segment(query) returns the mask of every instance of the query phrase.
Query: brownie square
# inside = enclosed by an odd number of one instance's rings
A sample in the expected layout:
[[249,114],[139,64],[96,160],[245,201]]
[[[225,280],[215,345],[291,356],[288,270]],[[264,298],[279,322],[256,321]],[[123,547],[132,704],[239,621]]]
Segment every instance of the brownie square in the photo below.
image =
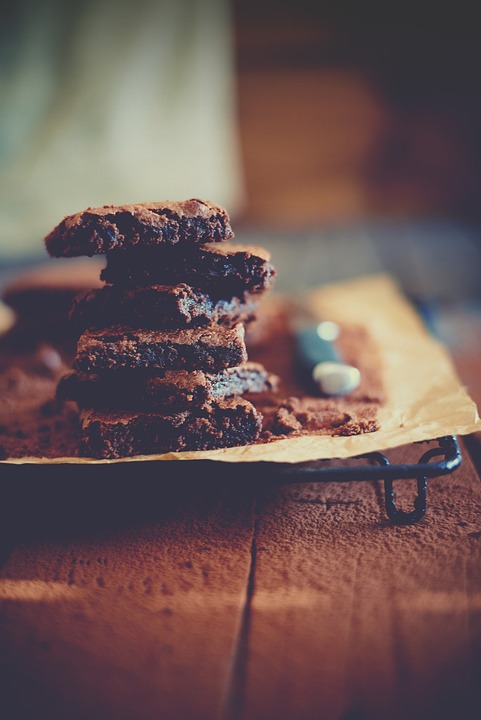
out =
[[218,372],[225,368],[239,365],[247,360],[243,325],[240,324],[231,329],[217,327],[172,331],[166,331],[135,329],[119,326],[97,330],[91,329],[84,332],[79,338],[74,366],[80,372],[141,368],[147,368],[159,370],[201,370],[209,372]]
[[258,297],[248,294],[220,299],[182,283],[174,286],[163,285],[123,287],[116,285],[109,285],[83,293],[74,300],[70,317],[72,323],[79,331],[91,327],[106,327],[117,325],[151,329],[176,329],[192,327],[205,327],[212,324],[217,324],[227,327],[232,327],[239,323],[245,323],[254,319],[258,305]]
[[47,249],[50,255],[55,257],[92,256],[96,254],[102,254],[115,249],[139,246],[186,245],[210,242],[220,242],[233,238],[229,217],[225,209],[209,201],[192,199],[182,202],[166,201],[115,206],[109,205],[98,208],[91,208],[67,217],[50,232],[45,241]]
[[247,444],[256,440],[261,430],[262,418],[250,402],[236,397],[215,403],[203,409],[199,409],[194,412],[186,411],[170,415],[136,412],[117,412],[94,410],[84,410],[81,414],[81,432],[80,451],[83,456],[108,459],[185,450],[206,450]]
[[215,401],[246,393],[259,393],[273,390],[277,385],[277,378],[271,374],[259,363],[248,362],[236,367],[228,368],[217,373],[179,370],[156,374],[144,369],[126,370],[109,370],[97,373],[81,373],[73,371],[64,376],[58,386],[57,397],[62,400],[76,401],[82,408],[154,410],[158,412],[173,411],[177,412],[207,405]]
[[192,286],[217,295],[219,297],[229,297],[246,293],[261,293],[272,286],[276,271],[270,261],[270,254],[262,247],[225,243],[210,243],[188,248],[184,246],[147,248],[139,247],[129,251],[115,251],[107,253],[107,265],[100,275],[105,282],[121,285],[143,285],[187,283]]

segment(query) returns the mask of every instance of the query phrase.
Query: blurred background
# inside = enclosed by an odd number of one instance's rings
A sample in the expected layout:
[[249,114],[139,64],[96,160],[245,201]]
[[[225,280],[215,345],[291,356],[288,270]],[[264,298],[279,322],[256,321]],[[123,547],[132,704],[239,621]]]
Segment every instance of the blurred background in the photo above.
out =
[[481,58],[474,3],[380,3],[253,0],[76,0],[3,0],[0,27],[0,257],[38,254],[44,234],[65,215],[92,205],[195,196],[212,198],[226,206],[238,223],[279,228],[333,227],[380,219],[457,218],[473,223],[478,221],[481,165],[479,68]]
[[479,71],[481,56],[475,3],[373,2],[276,2],[268,0],[238,0],[234,7],[240,130],[247,194],[246,212],[253,219],[306,222],[333,222],[372,217],[400,217],[426,215],[457,215],[476,217],[479,212],[480,170],[480,112]]
[[0,278],[33,261],[47,262],[42,237],[66,215],[89,206],[197,196],[210,198],[228,207],[239,240],[270,246],[279,270],[278,288],[289,290],[381,270],[392,272],[410,295],[425,304],[433,302],[448,342],[459,345],[457,303],[474,318],[479,311],[481,152],[480,44],[475,3],[461,0],[455,3],[279,0],[3,0],[0,19]]
[[20,256],[42,251],[42,237],[64,217],[88,206],[196,196],[212,197],[236,209],[241,192],[234,91],[234,62],[230,6],[220,0],[44,0],[8,0],[1,3],[0,38],[0,222],[1,226],[0,255]]
[[34,260],[47,261],[42,238],[63,216],[93,205],[206,196],[228,207],[239,240],[268,245],[279,270],[278,289],[289,290],[382,270],[393,273],[447,342],[456,348],[464,342],[459,329],[469,323],[469,343],[479,336],[481,250],[479,217],[481,178],[481,102],[479,76],[481,57],[476,8],[473,2],[437,3],[312,2],[308,0],[125,0],[4,0],[1,4],[0,41],[0,262],[4,276]]

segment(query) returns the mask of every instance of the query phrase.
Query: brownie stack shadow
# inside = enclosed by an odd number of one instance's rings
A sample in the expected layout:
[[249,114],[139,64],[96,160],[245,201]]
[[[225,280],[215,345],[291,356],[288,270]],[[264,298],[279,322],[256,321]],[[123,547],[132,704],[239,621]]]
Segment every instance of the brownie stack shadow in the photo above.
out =
[[254,320],[260,300],[276,275],[268,254],[263,248],[230,244],[233,234],[226,210],[210,202],[194,199],[179,203],[168,202],[94,208],[65,218],[46,238],[47,251],[54,257],[105,254],[108,262],[100,277],[107,284],[76,297],[70,318],[79,335],[73,370],[58,383],[58,398],[77,402],[80,409],[80,454],[98,458],[113,458],[173,451],[219,448],[252,443],[260,433],[263,418],[243,394],[271,391],[277,380],[261,364],[248,362],[244,336],[244,324]]

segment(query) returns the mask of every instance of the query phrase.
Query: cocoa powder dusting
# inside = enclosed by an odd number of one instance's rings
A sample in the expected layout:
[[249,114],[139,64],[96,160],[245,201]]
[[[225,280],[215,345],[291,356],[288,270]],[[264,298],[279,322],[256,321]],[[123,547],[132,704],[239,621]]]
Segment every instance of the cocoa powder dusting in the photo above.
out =
[[[308,395],[296,375],[293,337],[289,331],[285,307],[273,299],[261,312],[258,332],[254,325],[252,337],[256,340],[248,345],[250,360],[263,363],[267,370],[279,376],[280,382],[276,391],[245,396],[263,416],[263,428],[258,443],[272,442],[276,439],[311,434],[321,434],[346,436],[375,431],[378,427],[377,413],[384,400],[377,351],[366,329],[356,326],[343,326],[340,339],[341,348],[346,361],[356,365],[361,369],[362,379],[361,386],[347,397],[335,400]],[[56,387],[60,378],[68,369],[65,360],[52,345],[44,345],[31,352],[14,352],[0,348],[0,459],[31,456],[40,457],[78,456],[78,413],[75,404],[55,400]],[[264,323],[262,315],[265,311],[268,321]]]
[[0,396],[2,400],[0,404],[0,459],[24,457],[49,457],[74,456],[78,454],[78,420],[76,406],[71,403],[59,403],[55,398],[57,382],[67,369],[60,355],[54,347],[44,344],[31,354],[6,352],[0,351]]
[[289,328],[287,306],[274,298],[261,312],[260,317],[249,330],[246,338],[250,358],[254,361],[263,363],[268,370],[279,376],[280,382],[276,392],[249,397],[251,401],[264,416],[263,431],[259,442],[267,442],[280,438],[313,434],[348,436],[379,430],[377,416],[379,407],[385,402],[379,357],[376,347],[367,330],[361,326],[347,325],[342,326],[339,341],[340,350],[346,362],[360,367],[362,379],[360,386],[346,397],[333,399],[308,395],[296,370],[294,338]]

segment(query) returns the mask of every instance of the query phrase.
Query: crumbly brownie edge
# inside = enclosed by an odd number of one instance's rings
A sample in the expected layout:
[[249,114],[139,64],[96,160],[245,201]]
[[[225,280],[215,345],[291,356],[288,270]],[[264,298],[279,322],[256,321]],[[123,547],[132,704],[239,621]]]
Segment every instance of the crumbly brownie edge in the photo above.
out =
[[249,392],[253,394],[276,391],[280,379],[275,375],[268,372],[261,363],[247,362],[240,366],[233,368],[229,368],[216,375],[211,375],[212,395],[214,399],[236,395],[242,395]]
[[238,366],[247,360],[243,325],[237,325],[234,329],[202,330],[194,329],[175,332],[135,331],[128,328],[95,332],[87,331],[81,336],[77,345],[77,353],[74,364],[76,370],[85,372],[123,368],[147,368],[163,370],[201,370],[209,372],[218,372],[224,368]]
[[218,324],[224,327],[232,327],[239,323],[248,323],[255,318],[259,302],[258,296],[252,296],[248,293],[238,296],[218,299],[200,290],[182,283],[174,286],[158,285],[142,287],[122,287],[107,285],[101,289],[91,290],[76,297],[73,303],[70,315],[72,324],[78,332],[91,327],[106,327],[119,324],[140,328],[168,330],[172,329],[194,327],[205,327],[212,324]]
[[178,243],[189,244],[226,241],[234,236],[226,209],[208,201],[192,199],[182,202],[174,202],[170,201],[118,206],[104,206],[100,208],[90,208],[65,218],[48,234],[45,240],[47,250],[50,255],[56,257],[92,256],[116,249],[139,246],[174,245]]
[[239,295],[245,292],[254,293],[261,293],[270,288],[276,275],[276,270],[268,258],[270,254],[262,248],[251,246],[244,247],[227,243],[215,245],[210,244],[192,247],[187,251],[180,247],[161,247],[154,253],[144,248],[129,252],[115,251],[107,254],[107,265],[101,273],[101,280],[116,285],[145,285],[184,283],[218,295]]
[[179,412],[196,407],[201,407],[213,400],[208,383],[202,380],[205,375],[199,371],[194,372],[176,371],[176,375],[195,376],[185,383],[170,381],[161,377],[149,377],[150,371],[137,370],[115,371],[96,374],[89,373],[84,375],[73,372],[61,379],[57,389],[57,399],[74,401],[82,408],[92,408],[108,410],[138,410],[154,412]]
[[270,392],[276,389],[278,378],[267,372],[263,366],[258,363],[246,363],[242,366],[227,369],[215,374],[201,372],[169,371],[162,375],[153,375],[150,371],[136,370],[111,371],[84,374],[73,371],[64,376],[60,381],[57,391],[57,399],[75,401],[83,408],[151,410],[157,412],[166,410],[178,412],[195,407],[201,407],[211,402],[248,393]]
[[262,417],[250,402],[243,400],[231,400],[211,405],[206,411],[197,414],[186,412],[170,416],[148,413],[118,413],[83,411],[81,415],[81,432],[80,451],[83,456],[99,458],[116,458],[185,450],[205,450],[253,443],[261,433]]

